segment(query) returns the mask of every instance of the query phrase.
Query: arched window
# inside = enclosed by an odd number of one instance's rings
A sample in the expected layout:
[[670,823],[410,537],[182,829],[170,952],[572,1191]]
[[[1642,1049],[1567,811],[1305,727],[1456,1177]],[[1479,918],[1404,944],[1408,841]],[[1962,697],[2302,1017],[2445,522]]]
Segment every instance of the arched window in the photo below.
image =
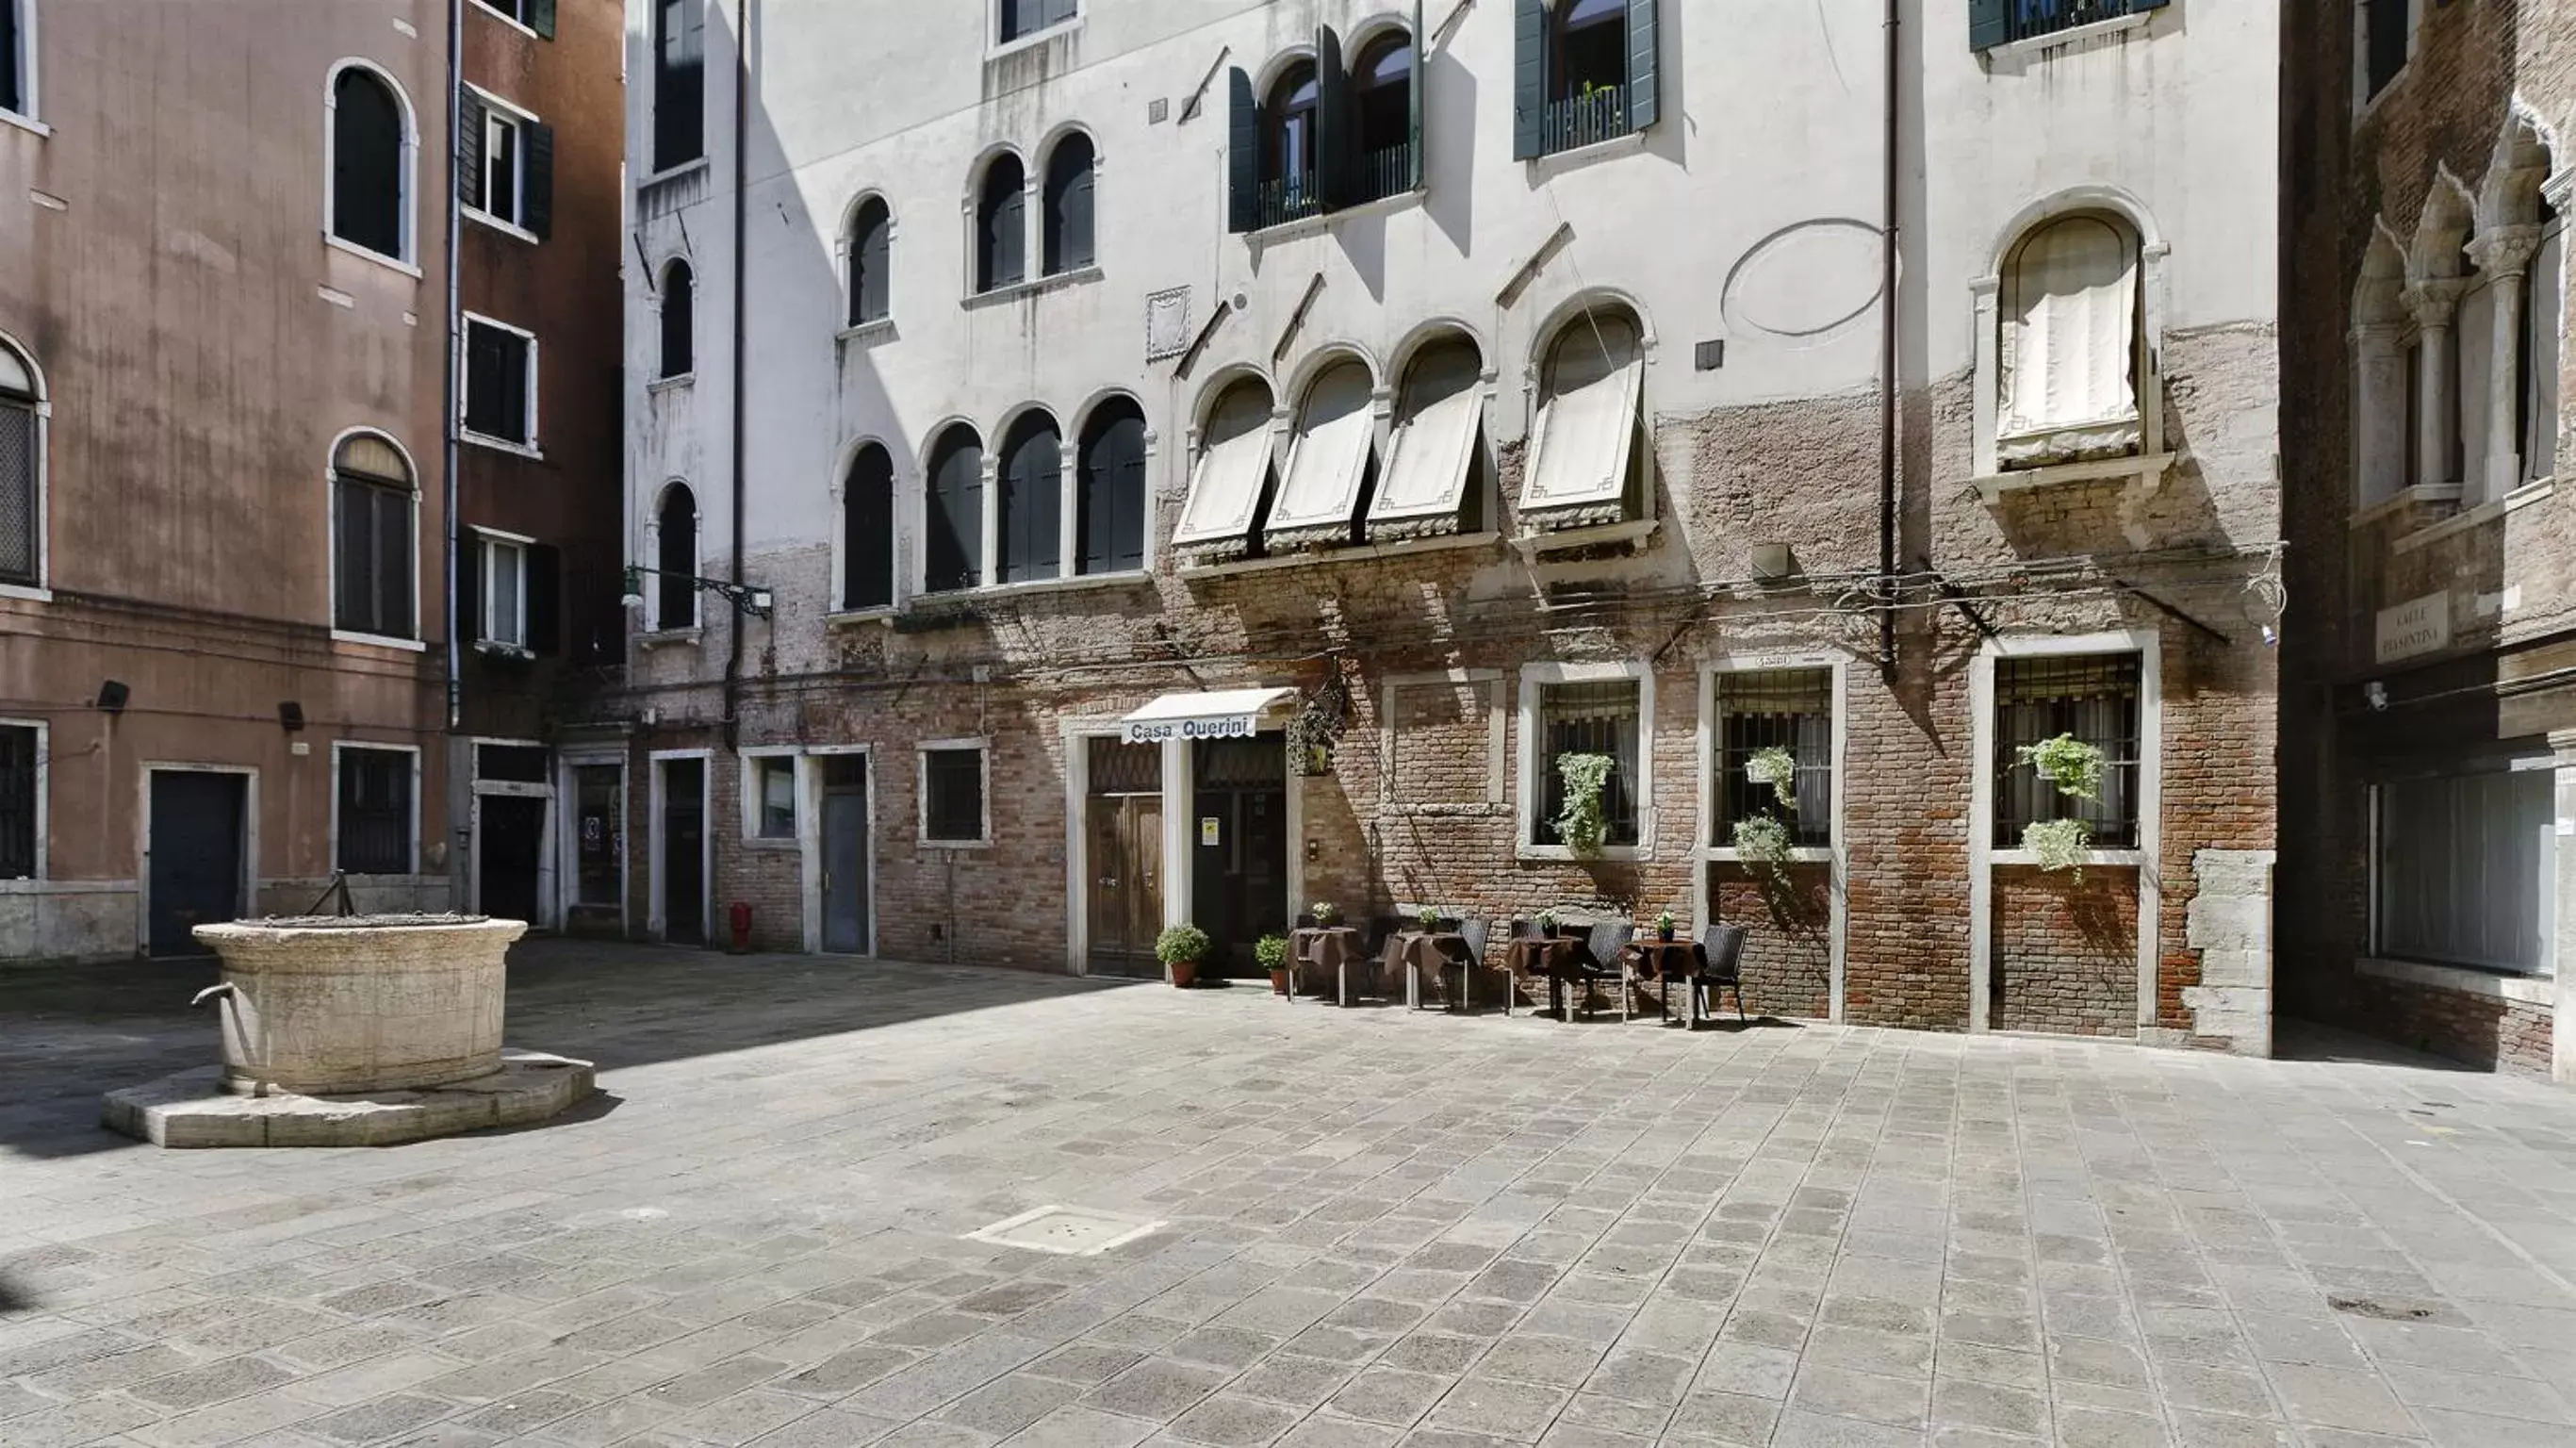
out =
[[32,33],[22,9],[34,0],[0,0],[0,110],[30,116],[34,115]]
[[1005,583],[1058,577],[1061,570],[1062,466],[1061,436],[1053,419],[1040,408],[1023,415],[1007,434],[1002,455],[998,504],[999,581]]
[[894,603],[894,473],[892,455],[881,445],[869,442],[854,457],[845,476],[842,503],[842,544],[843,574],[840,605],[843,610],[887,608]]
[[0,582],[35,587],[41,584],[41,513],[42,497],[39,392],[33,368],[14,350],[0,343]]
[[1068,133],[1054,148],[1046,165],[1043,262],[1046,275],[1054,275],[1093,265],[1095,258],[1094,235],[1094,149],[1089,137],[1079,132]]
[[1353,541],[1366,507],[1365,493],[1376,478],[1375,421],[1372,405],[1375,383],[1369,365],[1347,354],[1329,365],[1309,383],[1297,403],[1286,466],[1266,524],[1266,547],[1274,553],[1297,547]]
[[666,490],[656,516],[656,563],[657,577],[655,627],[662,630],[686,629],[698,625],[696,580],[699,518],[691,490],[683,483],[672,483]]
[[1197,558],[1242,557],[1256,548],[1272,490],[1276,428],[1273,393],[1259,377],[1241,377],[1228,384],[1205,413],[1187,501],[1172,539],[1175,549]]
[[1474,341],[1463,335],[1449,335],[1423,345],[1407,365],[1398,397],[1384,475],[1371,501],[1367,520],[1372,541],[1471,531],[1481,525],[1484,487],[1481,481],[1483,410],[1481,353]]
[[2134,230],[2116,217],[2090,212],[2052,218],[2027,233],[2007,256],[2002,279],[1997,455],[2005,466],[2063,461],[2135,451],[2139,445],[2139,247]]
[[343,439],[334,451],[331,470],[335,582],[334,627],[347,632],[406,639],[414,636],[416,546],[414,542],[416,489],[411,469],[399,447],[381,434],[358,432]]
[[1369,201],[1397,195],[1418,185],[1414,107],[1414,51],[1411,37],[1399,31],[1372,40],[1360,53],[1352,73],[1360,151],[1359,201]]
[[661,291],[659,378],[670,379],[690,375],[694,369],[694,274],[686,260],[675,259],[668,264],[663,275]]
[[1123,397],[1109,400],[1094,410],[1085,425],[1080,449],[1077,524],[1080,572],[1086,575],[1142,570],[1146,519],[1146,424],[1137,404]]
[[980,293],[1020,283],[1025,278],[1026,206],[1024,170],[1017,155],[1004,151],[988,164],[978,192],[976,284]]
[[1571,319],[1558,330],[1548,350],[1539,414],[1533,429],[1520,506],[1524,526],[1540,528],[1589,526],[1632,520],[1642,512],[1649,450],[1642,435],[1643,328],[1626,306],[1603,303]]
[[2564,224],[2545,199],[2538,208],[2541,240],[2523,278],[2519,329],[2516,337],[2517,373],[2514,401],[2522,467],[2519,481],[2535,481],[2554,476],[2560,418],[2559,383],[2565,254]]
[[402,103],[388,80],[366,66],[346,65],[333,81],[331,129],[332,145],[332,234],[339,239],[387,257],[406,260],[404,216],[409,197],[406,150],[407,130]]
[[1318,213],[1322,203],[1318,169],[1320,87],[1315,63],[1301,60],[1288,68],[1273,85],[1262,114],[1261,224],[1267,226]]
[[853,216],[848,254],[848,325],[856,326],[883,320],[890,314],[890,253],[891,213],[882,197],[869,197],[859,205]]
[[983,558],[982,512],[983,502],[983,453],[980,439],[972,427],[958,422],[941,434],[931,451],[927,480],[925,590],[934,593],[970,589],[981,583]]

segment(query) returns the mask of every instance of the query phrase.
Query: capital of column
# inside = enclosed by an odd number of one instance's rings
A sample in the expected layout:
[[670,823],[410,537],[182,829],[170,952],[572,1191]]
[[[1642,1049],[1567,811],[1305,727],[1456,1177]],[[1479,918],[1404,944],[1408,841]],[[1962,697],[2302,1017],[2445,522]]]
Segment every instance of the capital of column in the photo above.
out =
[[2467,289],[2467,280],[2460,278],[2426,279],[2408,286],[2400,296],[2421,329],[2428,331],[2449,329],[2456,311],[2458,302]]
[[2483,272],[2499,276],[2514,277],[2521,275],[2537,252],[2541,239],[2541,230],[2537,225],[2525,224],[2502,227],[2479,235],[2470,241],[2466,249],[2469,256]]

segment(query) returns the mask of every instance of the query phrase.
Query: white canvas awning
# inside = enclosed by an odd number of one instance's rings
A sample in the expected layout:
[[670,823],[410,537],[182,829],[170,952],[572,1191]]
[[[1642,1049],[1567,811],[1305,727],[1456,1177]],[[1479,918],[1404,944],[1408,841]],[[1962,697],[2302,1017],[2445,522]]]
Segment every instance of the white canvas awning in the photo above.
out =
[[2108,220],[2086,214],[2052,222],[2028,238],[2015,254],[2005,283],[2004,406],[2000,432],[2010,435],[2077,427],[2136,417],[2135,322],[2138,299],[2137,252],[2128,235]]
[[1275,549],[1348,539],[1373,439],[1372,378],[1366,366],[1352,360],[1329,368],[1309,388],[1300,409],[1284,478],[1267,523],[1266,540]]
[[1181,518],[1172,540],[1175,549],[1204,553],[1248,552],[1252,525],[1270,475],[1275,424],[1269,391],[1258,382],[1239,382],[1219,398],[1209,419]]
[[1169,739],[1206,739],[1247,738],[1258,734],[1262,715],[1296,693],[1292,687],[1275,687],[1165,694],[1123,718],[1125,740],[1131,743],[1156,743]]
[[1462,342],[1433,346],[1412,364],[1406,376],[1385,467],[1368,516],[1372,538],[1427,536],[1457,532],[1483,412],[1481,360],[1473,347]]
[[1525,520],[1545,526],[1623,521],[1627,478],[1641,401],[1643,354],[1635,325],[1622,315],[1597,313],[1572,323],[1557,344],[1550,361],[1548,394],[1537,419],[1520,505]]

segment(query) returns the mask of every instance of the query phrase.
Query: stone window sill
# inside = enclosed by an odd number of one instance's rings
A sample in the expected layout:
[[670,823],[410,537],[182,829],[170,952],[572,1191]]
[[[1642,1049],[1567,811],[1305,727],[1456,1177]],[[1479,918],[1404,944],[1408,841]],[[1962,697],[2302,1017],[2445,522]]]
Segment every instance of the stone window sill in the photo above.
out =
[[49,587],[12,584],[0,584],[0,598],[43,603],[51,603],[54,598],[53,592]]
[[2059,484],[2110,479],[2133,479],[2146,483],[2152,491],[2177,459],[2176,452],[2166,451],[2152,454],[2131,455],[2002,471],[1973,478],[1970,482],[1988,506],[1995,506],[2006,493]]
[[2459,502],[2464,489],[2458,484],[2418,484],[2401,490],[2387,499],[2359,510],[2352,517],[2349,524],[2351,530],[2360,531],[2415,505],[2434,505]]
[[[2145,858],[2143,851],[2133,849],[2089,850],[2076,868],[2137,868],[2143,866]],[[2016,848],[1993,850],[1988,856],[1990,864],[1996,867],[2039,867],[2043,862],[2035,852]]]
[[1256,249],[1328,232],[1339,222],[1374,215],[1388,214],[1422,204],[1427,195],[1427,188],[1414,188],[1374,200],[1284,221],[1246,234],[1246,242]]
[[[1836,850],[1831,847],[1797,846],[1790,850],[1791,864],[1831,864],[1836,858]],[[1741,865],[1745,863],[1740,851],[1730,846],[1710,846],[1703,849],[1701,858],[1710,863]]]
[[33,117],[17,111],[0,109],[0,123],[29,133],[41,138],[50,138],[53,132],[49,125]]
[[1651,538],[1660,526],[1656,519],[1637,519],[1616,523],[1524,532],[1513,540],[1514,547],[1529,555],[1626,543],[1639,543]]
[[2156,11],[2147,10],[2086,24],[2049,34],[2010,42],[1990,48],[1986,54],[1995,59],[2017,61],[2038,57],[2048,51],[2103,38],[2127,31],[2147,28]]
[[897,337],[893,319],[889,316],[845,326],[836,333],[836,341],[845,346],[866,346]]
[[849,627],[867,625],[891,626],[901,611],[896,605],[836,611],[826,614],[824,621],[827,627]]
[[1095,264],[998,287],[961,298],[961,306],[968,310],[982,309],[1072,286],[1102,279],[1104,274],[1100,266]]
[[2393,959],[2362,957],[2354,961],[2356,973],[2381,979],[2542,1007],[2554,1007],[2557,991],[2553,977]]
[[2395,541],[2390,548],[2392,555],[2404,555],[2455,535],[2473,530],[2502,518],[2517,510],[2548,499],[2554,494],[2554,477],[2526,484],[2502,497],[2466,510]]
[[415,653],[426,652],[427,645],[421,640],[400,638],[334,628],[330,632],[330,638],[336,643]]
[[423,279],[423,274],[417,265],[341,238],[327,230],[322,233],[326,247],[369,262],[418,281]]
[[1490,530],[1467,534],[1437,535],[1428,538],[1300,551],[1281,556],[1182,566],[1181,577],[1194,580],[1296,567],[1367,561],[1437,552],[1489,547],[1500,536]]
[[648,650],[671,646],[684,646],[695,647],[702,641],[703,630],[700,626],[678,629],[666,629],[641,632],[633,638],[637,647]]
[[1646,149],[1647,131],[1638,128],[1611,138],[1541,155],[1526,162],[1534,171],[1544,176],[1632,153],[1641,153]]
[[692,388],[695,380],[694,371],[666,377],[653,378],[647,382],[647,394],[659,394],[677,390]]

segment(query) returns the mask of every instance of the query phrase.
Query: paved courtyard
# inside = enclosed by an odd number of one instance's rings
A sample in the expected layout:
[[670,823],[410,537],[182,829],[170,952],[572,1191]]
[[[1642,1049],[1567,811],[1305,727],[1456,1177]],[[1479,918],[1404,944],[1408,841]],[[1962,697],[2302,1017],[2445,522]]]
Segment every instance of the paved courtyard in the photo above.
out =
[[[0,973],[0,1445],[374,1444],[1139,1445],[2086,1444],[2522,1445],[2576,1442],[2576,1094],[2491,1077],[2360,1062],[2259,1063],[2060,1041],[1950,1037],[1777,1024],[1724,1033],[1283,1004],[1246,987],[1190,993],[948,969],[554,945],[528,950],[513,975],[513,1043],[596,1058],[606,1097],[547,1127],[377,1151],[163,1152],[97,1129],[98,1092],[212,1058],[213,1024],[183,1006],[203,966]],[[965,1234],[1051,1203],[1163,1223],[1100,1256],[1044,1255]]]

